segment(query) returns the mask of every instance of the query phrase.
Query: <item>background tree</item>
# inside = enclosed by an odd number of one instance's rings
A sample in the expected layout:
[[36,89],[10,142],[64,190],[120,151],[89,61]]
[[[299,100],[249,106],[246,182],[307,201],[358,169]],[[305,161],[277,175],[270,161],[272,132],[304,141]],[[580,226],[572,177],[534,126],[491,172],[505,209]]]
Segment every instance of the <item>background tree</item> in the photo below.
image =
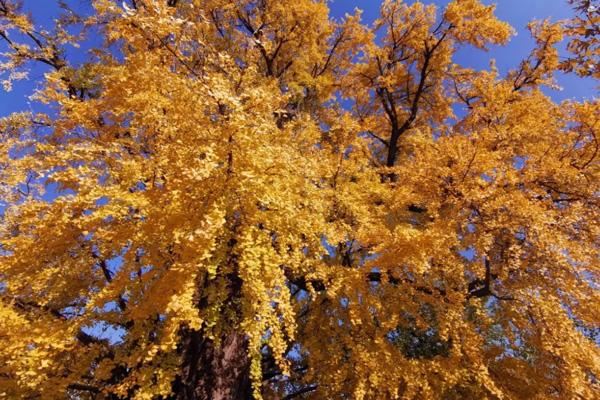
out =
[[[597,100],[554,103],[540,88],[554,85],[553,74],[559,68],[597,77],[586,65],[597,60],[597,32],[581,34],[581,26],[597,24],[598,10],[589,2],[576,3],[581,16],[563,26],[542,21],[529,24],[536,45],[529,56],[503,77],[494,66],[479,72],[456,64],[453,57],[461,45],[482,48],[506,42],[513,31],[478,0],[453,0],[442,11],[418,2],[384,1],[374,27],[362,25],[359,12],[340,21],[330,19],[325,1],[219,0],[129,0],[120,5],[110,0],[93,0],[93,15],[78,15],[66,5],[54,27],[39,28],[14,0],[0,0],[0,36],[6,49],[1,66],[5,87],[24,76],[29,62],[41,62],[49,68],[33,98],[43,105],[44,113],[17,113],[0,120],[2,198],[8,205],[0,223],[0,339],[0,393],[7,398],[94,399],[396,398],[589,399],[599,397],[599,175],[598,142],[600,107]],[[69,61],[67,47],[99,36],[104,41],[83,64]],[[560,62],[556,48],[567,32],[574,59]]]

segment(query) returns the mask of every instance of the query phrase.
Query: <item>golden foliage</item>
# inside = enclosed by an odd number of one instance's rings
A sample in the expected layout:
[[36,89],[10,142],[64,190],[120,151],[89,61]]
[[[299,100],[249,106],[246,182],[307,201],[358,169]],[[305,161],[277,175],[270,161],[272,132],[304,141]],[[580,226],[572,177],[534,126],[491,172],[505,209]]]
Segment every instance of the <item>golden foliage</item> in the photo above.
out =
[[[0,398],[98,398],[167,399],[182,386],[199,384],[189,376],[190,331],[207,343],[224,347],[232,332],[242,335],[255,399],[309,393],[317,398],[496,399],[591,399],[600,397],[599,286],[600,103],[596,100],[555,104],[540,88],[553,85],[553,74],[559,67],[598,78],[586,65],[597,61],[597,37],[582,32],[598,22],[596,9],[562,26],[545,21],[529,24],[537,47],[505,77],[492,66],[489,71],[475,71],[456,64],[452,59],[459,46],[486,47],[507,42],[512,29],[478,0],[452,0],[442,12],[418,2],[384,1],[373,28],[361,24],[360,11],[337,22],[329,17],[326,1],[222,0],[137,0],[118,4],[110,0],[93,0],[95,14],[79,17],[67,8],[52,32],[38,29],[14,1],[0,0],[0,35],[6,48],[0,66],[6,88],[25,75],[29,62],[41,62],[50,67],[33,98],[45,106],[45,114],[17,113],[0,120],[0,197],[7,206],[0,222],[0,342]],[[84,64],[69,63],[62,49],[99,33],[105,41]],[[561,65],[556,48],[564,34],[575,37],[569,46],[574,58]]]

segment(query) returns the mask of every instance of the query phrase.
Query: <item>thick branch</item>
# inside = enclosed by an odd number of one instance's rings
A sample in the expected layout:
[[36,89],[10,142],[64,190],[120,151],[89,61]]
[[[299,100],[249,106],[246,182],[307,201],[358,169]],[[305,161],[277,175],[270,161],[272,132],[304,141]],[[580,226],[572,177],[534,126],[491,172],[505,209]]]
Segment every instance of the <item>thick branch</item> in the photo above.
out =
[[[447,295],[447,290],[442,287],[430,287],[416,284],[413,280],[406,278],[397,278],[391,271],[377,272],[372,271],[365,274],[366,281],[370,283],[381,283],[385,278],[391,285],[407,284],[412,286],[417,291],[429,295],[437,295],[443,297]],[[491,289],[491,281],[494,276],[491,272],[489,261],[486,257],[485,261],[486,271],[484,279],[476,279],[468,284],[466,295],[467,299],[474,298],[480,298],[492,296],[500,300],[513,300],[512,296],[501,296],[495,293]],[[326,283],[318,279],[311,279],[307,280],[306,277],[292,277],[291,274],[287,274],[289,283],[301,290],[308,291],[311,289],[317,292],[322,292],[328,289]]]
[[281,400],[289,400],[298,397],[302,395],[316,390],[318,385],[314,384],[305,387],[282,398],[284,399]]

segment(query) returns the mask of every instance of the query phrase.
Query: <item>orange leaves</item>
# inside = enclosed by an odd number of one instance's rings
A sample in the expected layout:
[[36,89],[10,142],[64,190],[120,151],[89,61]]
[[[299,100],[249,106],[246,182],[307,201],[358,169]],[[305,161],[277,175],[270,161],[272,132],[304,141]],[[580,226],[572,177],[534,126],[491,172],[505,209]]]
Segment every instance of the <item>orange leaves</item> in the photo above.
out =
[[456,38],[458,42],[464,42],[485,50],[487,44],[503,44],[507,42],[512,32],[512,28],[505,22],[499,21],[493,14],[495,6],[485,6],[478,0],[454,0],[448,5],[444,11],[444,19],[448,21],[453,28],[450,34]]
[[563,30],[559,24],[552,24],[547,20],[543,21],[534,21],[529,24],[528,27],[536,43],[536,47],[532,52],[528,59],[522,62],[518,71],[511,73],[510,79],[513,79],[515,89],[519,90],[524,87],[533,86],[544,84],[551,86],[555,86],[552,80],[553,73],[556,71],[559,65],[559,58],[556,46],[563,38]]
[[568,71],[574,71],[579,75],[585,77],[592,77],[596,79],[600,78],[600,68],[598,67],[600,60],[600,8],[595,2],[587,0],[568,0],[573,6],[578,15],[565,23],[565,32],[570,38],[567,48],[571,54],[571,57],[561,63],[561,69]]
[[[486,46],[506,42],[512,30],[493,16],[493,8],[475,0],[452,0],[436,20],[436,8],[419,2],[384,1],[374,27],[363,25],[360,11],[338,22],[329,19],[326,1],[129,1],[124,3],[96,0],[95,13],[84,20],[106,39],[87,63],[71,67],[57,50],[69,37],[11,46],[4,69],[18,79],[23,61],[37,59],[51,66],[34,98],[55,109],[47,115],[19,113],[0,120],[0,198],[7,206],[0,221],[0,337],[6,348],[0,356],[0,396],[60,398],[98,393],[143,399],[240,390],[260,398],[293,396],[292,389],[320,398],[594,398],[598,364],[597,333],[599,205],[598,101],[555,103],[540,90],[560,65],[557,49],[563,29],[546,21],[529,25],[536,44],[530,56],[505,77],[492,64],[487,71],[469,70],[452,61],[458,45]],[[15,7],[0,15],[9,30],[39,32]],[[238,380],[218,390],[231,372],[240,370]],[[570,46],[587,61],[588,47]],[[566,33],[581,36],[583,28],[570,27]]]

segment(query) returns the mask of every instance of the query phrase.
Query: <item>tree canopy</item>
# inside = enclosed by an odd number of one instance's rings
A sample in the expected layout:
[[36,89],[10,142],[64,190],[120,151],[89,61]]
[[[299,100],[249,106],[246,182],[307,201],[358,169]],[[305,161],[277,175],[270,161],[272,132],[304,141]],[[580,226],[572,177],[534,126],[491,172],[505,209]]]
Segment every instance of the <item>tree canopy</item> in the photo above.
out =
[[[325,0],[92,0],[94,13],[80,15],[60,1],[63,12],[52,26],[38,26],[16,0],[0,0],[0,76],[7,90],[36,62],[48,67],[31,97],[40,112],[23,111],[0,119],[0,199],[8,205],[0,220],[0,397],[12,399],[295,399],[591,399],[600,397],[600,155],[600,100],[553,101],[541,88],[554,87],[557,70],[599,79],[600,8],[593,0],[570,0],[578,16],[567,22],[534,21],[528,26],[536,46],[505,75],[494,67],[479,71],[456,63],[455,53],[465,45],[482,49],[506,43],[514,31],[479,0],[452,0],[443,10],[417,1],[384,0],[374,25],[363,24],[360,11],[339,20],[331,18]],[[69,57],[78,44],[87,57]],[[569,57],[558,57],[564,42]]]

